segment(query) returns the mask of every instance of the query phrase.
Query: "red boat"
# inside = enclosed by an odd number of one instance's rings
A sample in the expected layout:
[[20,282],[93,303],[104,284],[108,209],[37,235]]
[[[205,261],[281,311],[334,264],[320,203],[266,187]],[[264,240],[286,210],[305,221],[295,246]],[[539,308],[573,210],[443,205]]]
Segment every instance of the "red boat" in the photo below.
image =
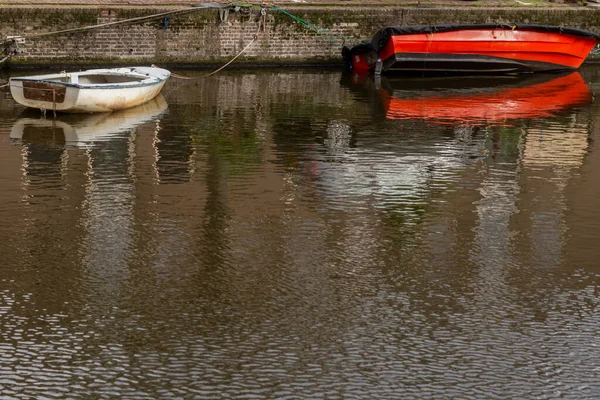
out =
[[579,73],[575,71],[565,74],[525,74],[490,77],[456,77],[416,79],[389,79],[384,77],[379,92],[386,118],[396,120],[405,120],[418,119],[438,124],[497,125],[512,125],[511,121],[519,119],[549,117],[570,109],[587,105],[592,101],[592,93]]
[[446,25],[386,27],[377,32],[370,43],[344,48],[343,54],[346,64],[354,71],[392,72],[403,71],[508,73],[523,72],[565,70],[573,70],[579,67],[600,39],[600,35],[580,29],[537,25],[485,25]]

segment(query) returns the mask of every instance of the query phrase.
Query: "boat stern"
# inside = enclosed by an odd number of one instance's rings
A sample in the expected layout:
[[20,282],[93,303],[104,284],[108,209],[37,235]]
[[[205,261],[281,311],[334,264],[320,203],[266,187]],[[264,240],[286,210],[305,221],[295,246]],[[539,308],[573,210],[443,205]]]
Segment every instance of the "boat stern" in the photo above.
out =
[[59,83],[50,82],[39,80],[31,80],[15,78],[10,78],[10,89],[13,99],[20,104],[29,107],[44,110],[50,110],[59,111],[70,108],[76,101],[77,93],[76,89]]

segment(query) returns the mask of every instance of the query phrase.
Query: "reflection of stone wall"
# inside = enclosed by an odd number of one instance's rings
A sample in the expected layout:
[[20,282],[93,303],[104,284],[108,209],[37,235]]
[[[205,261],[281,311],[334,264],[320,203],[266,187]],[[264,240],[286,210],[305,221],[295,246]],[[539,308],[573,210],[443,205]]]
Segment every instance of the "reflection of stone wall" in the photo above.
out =
[[[161,18],[140,24],[118,26],[81,33],[32,39],[21,47],[21,57],[11,60],[11,64],[42,62],[47,63],[49,59],[55,62],[129,62],[151,60],[166,63],[218,63],[230,59],[244,48],[258,31],[259,10],[242,9],[220,17],[217,10],[202,10],[191,13],[171,15],[168,22]],[[270,63],[333,62],[341,64],[340,48],[343,42],[366,41],[382,26],[396,25],[444,23],[530,23],[573,26],[593,30],[600,26],[600,12],[588,9],[482,9],[441,8],[435,9],[366,7],[362,8],[339,8],[298,9],[288,8],[290,13],[332,32],[327,38],[303,27],[279,11],[269,10],[266,16],[265,31],[255,45],[251,46],[238,62]],[[17,35],[29,35],[88,26],[161,13],[170,9],[159,8],[62,8],[8,7],[0,9],[0,36]]]
[[[568,121],[563,125],[534,127],[527,130],[522,157],[523,166],[532,167],[549,167],[553,168],[562,167],[577,167],[581,165],[589,149],[588,136],[589,126],[589,122],[585,121],[580,122],[574,121]],[[566,124],[569,129],[564,129]]]
[[349,92],[341,90],[322,90],[326,87],[338,87],[342,74],[315,74],[281,73],[258,72],[237,75],[217,76],[208,79],[184,80],[170,79],[162,92],[170,104],[194,104],[222,109],[237,108],[246,108],[262,99],[266,102],[281,104],[299,105],[304,104],[323,104],[337,107],[343,103],[349,106],[358,106],[352,99]]

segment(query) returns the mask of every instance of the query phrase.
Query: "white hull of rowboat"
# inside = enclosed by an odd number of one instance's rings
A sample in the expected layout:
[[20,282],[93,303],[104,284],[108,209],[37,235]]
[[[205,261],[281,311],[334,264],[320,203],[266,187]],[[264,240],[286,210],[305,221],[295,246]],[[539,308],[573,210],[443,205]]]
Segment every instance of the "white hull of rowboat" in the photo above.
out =
[[21,77],[15,77],[10,79],[11,94],[15,101],[25,106],[45,110],[76,113],[109,112],[138,106],[156,97],[160,92],[170,74],[169,70],[153,67],[126,67],[128,68],[98,69],[85,71]]

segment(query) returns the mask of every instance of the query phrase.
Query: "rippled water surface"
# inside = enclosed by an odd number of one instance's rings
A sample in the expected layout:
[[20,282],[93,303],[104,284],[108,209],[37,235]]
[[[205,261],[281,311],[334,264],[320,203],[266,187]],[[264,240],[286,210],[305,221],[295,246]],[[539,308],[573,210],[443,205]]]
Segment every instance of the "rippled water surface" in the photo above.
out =
[[600,395],[600,212],[600,106],[594,98],[600,68],[591,66],[576,74],[495,79],[371,79],[334,72],[303,71],[227,72],[208,79],[170,80],[159,98],[139,108],[107,115],[41,117],[15,104],[6,90],[0,94],[0,393],[3,398],[357,398],[490,399],[494,398],[593,399]]

